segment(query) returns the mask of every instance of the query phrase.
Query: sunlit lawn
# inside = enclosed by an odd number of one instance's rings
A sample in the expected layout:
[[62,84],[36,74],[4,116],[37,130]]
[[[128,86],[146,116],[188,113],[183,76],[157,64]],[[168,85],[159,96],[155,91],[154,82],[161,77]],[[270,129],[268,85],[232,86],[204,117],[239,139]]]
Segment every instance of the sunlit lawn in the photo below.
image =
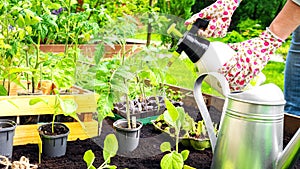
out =
[[[187,59],[182,60],[178,58],[173,64],[168,71],[176,78],[177,82],[177,83],[173,84],[175,85],[190,89],[193,89],[194,83],[197,77],[196,71],[194,66],[192,62],[191,62]],[[277,85],[283,90],[283,82],[284,74],[283,74],[285,63],[279,62],[270,61],[263,70],[264,75],[265,73],[266,79],[265,83],[273,83]],[[212,90],[208,85],[204,84],[202,88],[203,93],[214,94]]]

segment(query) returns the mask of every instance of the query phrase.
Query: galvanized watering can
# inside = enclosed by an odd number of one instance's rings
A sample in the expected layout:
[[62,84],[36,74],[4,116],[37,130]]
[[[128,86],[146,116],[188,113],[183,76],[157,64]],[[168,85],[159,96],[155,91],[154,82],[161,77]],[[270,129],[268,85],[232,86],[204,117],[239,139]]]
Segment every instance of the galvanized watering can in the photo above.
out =
[[[238,93],[230,93],[228,84],[224,76],[215,72],[208,72],[200,75],[195,83],[194,90],[194,96],[206,126],[208,131],[214,155],[212,161],[211,168],[216,169],[280,169],[292,167],[294,163],[300,154],[300,127],[287,146],[283,149],[284,106],[285,102],[281,89],[273,84],[267,84],[260,86]],[[208,77],[217,79],[225,97],[225,101],[217,135],[215,135],[212,121],[202,96],[201,87],[203,80]]]

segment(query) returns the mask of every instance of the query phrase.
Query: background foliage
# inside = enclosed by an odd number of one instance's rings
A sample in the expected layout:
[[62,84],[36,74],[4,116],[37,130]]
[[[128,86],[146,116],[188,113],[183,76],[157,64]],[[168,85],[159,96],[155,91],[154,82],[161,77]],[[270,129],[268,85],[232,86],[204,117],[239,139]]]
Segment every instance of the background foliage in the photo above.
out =
[[[247,19],[248,18],[254,20],[255,20],[264,27],[266,27],[271,23],[273,19],[279,12],[283,6],[285,4],[286,0],[278,0],[268,1],[266,4],[266,1],[256,0],[243,0],[240,5],[235,12],[232,18],[232,22],[231,25],[230,30],[236,30],[238,23]],[[192,8],[192,12],[195,13],[199,12],[202,9],[216,1],[214,0],[198,0]]]

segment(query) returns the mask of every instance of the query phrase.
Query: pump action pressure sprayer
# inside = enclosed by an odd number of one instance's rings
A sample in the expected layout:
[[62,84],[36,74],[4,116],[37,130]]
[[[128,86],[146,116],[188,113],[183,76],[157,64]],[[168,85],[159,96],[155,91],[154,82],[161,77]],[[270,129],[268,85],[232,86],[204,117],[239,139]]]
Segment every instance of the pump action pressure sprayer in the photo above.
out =
[[[197,36],[197,31],[200,29],[206,29],[208,25],[209,21],[202,19],[197,19],[189,31],[186,31],[183,35],[175,28],[176,24],[174,22],[167,31],[168,34],[172,34],[180,38],[177,44],[176,54],[177,53],[181,55],[183,51],[189,58],[197,67],[199,71],[199,74],[210,72],[217,72],[236,52],[226,44],[221,42],[211,42],[201,37]],[[210,77],[205,79],[205,80],[210,86],[216,90],[221,93],[221,87],[217,79],[213,78],[214,77]]]

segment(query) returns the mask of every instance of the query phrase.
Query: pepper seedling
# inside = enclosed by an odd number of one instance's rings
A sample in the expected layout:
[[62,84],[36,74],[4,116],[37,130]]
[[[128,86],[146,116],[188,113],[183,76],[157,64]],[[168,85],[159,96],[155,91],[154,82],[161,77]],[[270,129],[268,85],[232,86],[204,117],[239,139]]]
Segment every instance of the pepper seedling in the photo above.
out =
[[189,150],[183,150],[183,151],[179,153],[178,149],[179,139],[179,134],[181,129],[184,125],[185,121],[185,113],[183,108],[181,107],[176,107],[167,99],[165,99],[165,100],[167,111],[163,112],[164,118],[168,124],[175,128],[175,132],[176,144],[175,150],[171,150],[171,146],[170,142],[165,142],[161,144],[160,149],[163,152],[170,152],[166,154],[165,154],[161,160],[160,165],[162,169],[166,169],[170,168],[175,169],[190,168],[190,169],[194,168],[187,165],[184,165],[184,161],[188,158],[189,152]]

